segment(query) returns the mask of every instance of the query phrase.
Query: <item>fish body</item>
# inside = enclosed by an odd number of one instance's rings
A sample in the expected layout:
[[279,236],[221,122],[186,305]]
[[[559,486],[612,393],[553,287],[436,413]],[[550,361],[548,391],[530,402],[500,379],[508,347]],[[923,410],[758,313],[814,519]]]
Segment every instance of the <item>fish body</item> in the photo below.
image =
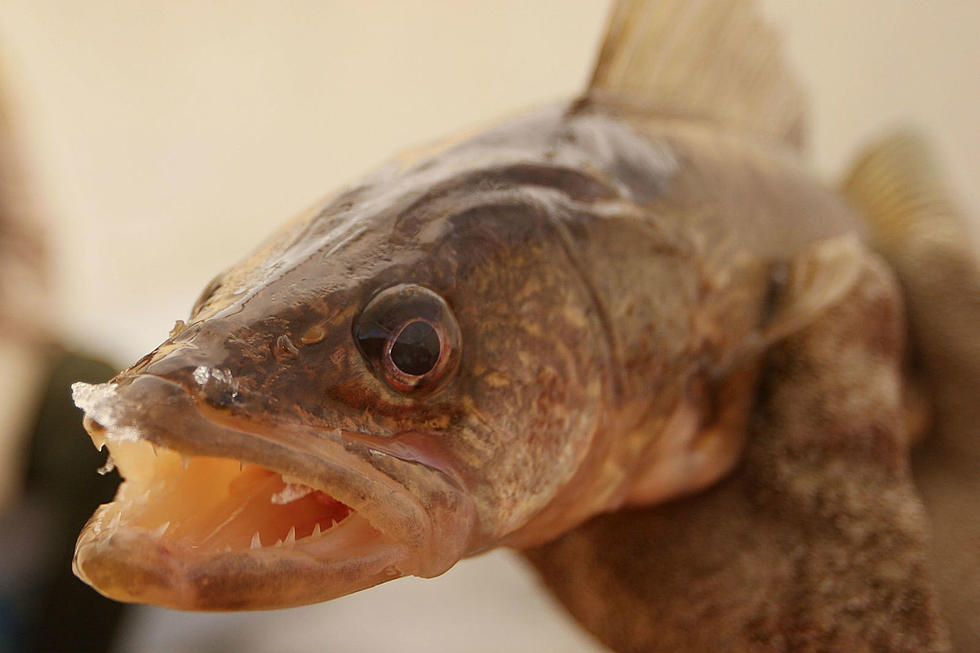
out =
[[[120,429],[138,431],[138,440],[193,456],[232,458],[297,478],[384,525],[401,549],[377,571],[435,575],[465,555],[504,543],[520,546],[549,539],[594,514],[634,501],[654,501],[697,489],[727,471],[738,451],[738,423],[702,438],[715,377],[765,327],[768,278],[787,250],[771,238],[784,236],[797,250],[857,223],[848,206],[788,162],[789,157],[703,125],[664,123],[660,136],[647,136],[579,105],[560,105],[506,123],[413,165],[395,165],[332,200],[310,219],[289,225],[248,261],[218,277],[199,302],[187,326],[99,392],[79,393],[91,427],[113,445]],[[458,367],[446,384],[420,396],[394,389],[370,364],[351,332],[373,299],[394,289],[395,310],[404,287],[423,287],[450,306],[461,337]],[[94,581],[102,564],[112,567],[126,560],[103,538],[81,539],[76,565]],[[236,586],[234,598],[178,597],[172,604],[211,607],[246,599]],[[804,216],[816,204],[826,218],[778,234],[786,215]],[[323,467],[321,456],[369,469],[365,476]],[[161,564],[142,549],[127,565]],[[256,588],[256,606],[281,599]],[[141,578],[127,568],[111,571],[112,577]],[[252,531],[225,545],[251,545]],[[750,215],[760,228],[735,230]],[[126,476],[126,453],[112,454]],[[712,179],[710,195],[699,191]]]
[[[249,257],[215,279],[165,343],[107,384],[74,388],[95,445],[106,444],[124,479],[115,502],[100,508],[79,538],[74,565],[79,576],[112,598],[203,610],[276,608],[328,599],[404,575],[437,576],[463,557],[499,546],[540,546],[602,512],[663,502],[704,489],[730,473],[744,449],[763,362],[773,344],[811,324],[852,291],[866,264],[863,221],[844,197],[815,180],[800,162],[801,104],[749,2],[733,0],[693,8],[684,2],[621,2],[616,6],[594,79],[584,97],[537,111],[391,164],[283,227]],[[703,75],[684,74],[694,61]]]

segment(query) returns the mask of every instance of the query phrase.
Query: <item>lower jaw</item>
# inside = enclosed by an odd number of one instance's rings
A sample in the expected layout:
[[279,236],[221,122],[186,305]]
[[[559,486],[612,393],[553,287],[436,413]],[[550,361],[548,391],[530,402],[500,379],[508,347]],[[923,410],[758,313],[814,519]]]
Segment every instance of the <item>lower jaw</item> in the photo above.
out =
[[118,601],[146,603],[185,610],[238,610],[283,608],[326,600],[366,588],[405,574],[412,562],[408,548],[380,536],[362,517],[354,515],[335,527],[337,531],[315,543],[219,553],[202,553],[164,539],[144,529],[122,527],[98,533],[86,528],[79,540],[73,564],[76,574],[103,594]]

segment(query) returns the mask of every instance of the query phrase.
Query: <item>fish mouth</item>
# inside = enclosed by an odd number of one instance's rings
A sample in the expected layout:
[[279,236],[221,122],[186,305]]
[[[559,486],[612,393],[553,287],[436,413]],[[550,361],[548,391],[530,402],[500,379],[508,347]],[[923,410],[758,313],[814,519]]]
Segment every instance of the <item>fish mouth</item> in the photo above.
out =
[[433,576],[443,572],[465,554],[476,513],[463,491],[443,472],[415,461],[400,460],[363,443],[356,432],[323,432],[301,427],[215,419],[180,384],[145,373],[116,383],[73,387],[77,404],[86,411],[85,425],[97,447],[105,445],[123,480],[113,501],[98,508],[78,538],[73,565],[76,575],[104,595],[117,600],[196,610],[233,610],[282,608],[330,599],[406,575]]

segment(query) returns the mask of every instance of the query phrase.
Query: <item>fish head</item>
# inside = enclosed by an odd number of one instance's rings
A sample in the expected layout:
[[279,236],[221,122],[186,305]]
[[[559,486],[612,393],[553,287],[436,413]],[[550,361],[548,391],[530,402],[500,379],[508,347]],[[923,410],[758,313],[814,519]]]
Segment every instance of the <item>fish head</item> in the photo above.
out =
[[165,343],[107,384],[75,387],[76,403],[86,411],[85,423],[97,446],[106,445],[124,480],[113,503],[100,507],[79,538],[73,566],[80,577],[111,598],[189,609],[265,609],[322,601],[404,575],[437,576],[466,555],[490,548],[529,524],[566,486],[589,456],[608,389],[609,365],[600,322],[569,247],[567,216],[612,191],[585,172],[532,161],[476,161],[466,148],[457,156],[387,170],[286,227],[248,259],[219,276]]

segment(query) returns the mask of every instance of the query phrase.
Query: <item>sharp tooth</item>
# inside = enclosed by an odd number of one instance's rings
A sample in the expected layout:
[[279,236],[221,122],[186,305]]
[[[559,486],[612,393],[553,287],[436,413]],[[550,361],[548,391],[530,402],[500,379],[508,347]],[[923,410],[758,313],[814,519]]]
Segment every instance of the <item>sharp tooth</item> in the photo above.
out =
[[296,539],[295,527],[291,527],[285,539],[285,543],[290,544],[294,543]]
[[240,472],[243,472],[245,468],[246,464],[242,461],[239,462]]
[[151,448],[153,453],[155,457],[158,457],[158,451],[155,445],[151,443],[150,444]]
[[262,547],[260,536],[257,530],[253,535],[251,539],[250,548],[253,549],[258,549]]
[[311,537],[315,537],[320,535],[321,533],[321,528],[319,523],[316,523],[313,530]]
[[158,537],[162,537],[166,532],[170,526],[170,522],[167,521],[158,528],[154,530],[154,535]]
[[182,464],[184,470],[188,470],[187,469],[191,461],[191,457],[187,455],[181,454]]
[[277,547],[281,547],[283,544],[283,540],[278,538],[274,546]]
[[113,458],[111,454],[109,454],[106,459],[105,464],[97,469],[97,473],[102,476],[103,476],[111,472],[115,469],[115,463]]

